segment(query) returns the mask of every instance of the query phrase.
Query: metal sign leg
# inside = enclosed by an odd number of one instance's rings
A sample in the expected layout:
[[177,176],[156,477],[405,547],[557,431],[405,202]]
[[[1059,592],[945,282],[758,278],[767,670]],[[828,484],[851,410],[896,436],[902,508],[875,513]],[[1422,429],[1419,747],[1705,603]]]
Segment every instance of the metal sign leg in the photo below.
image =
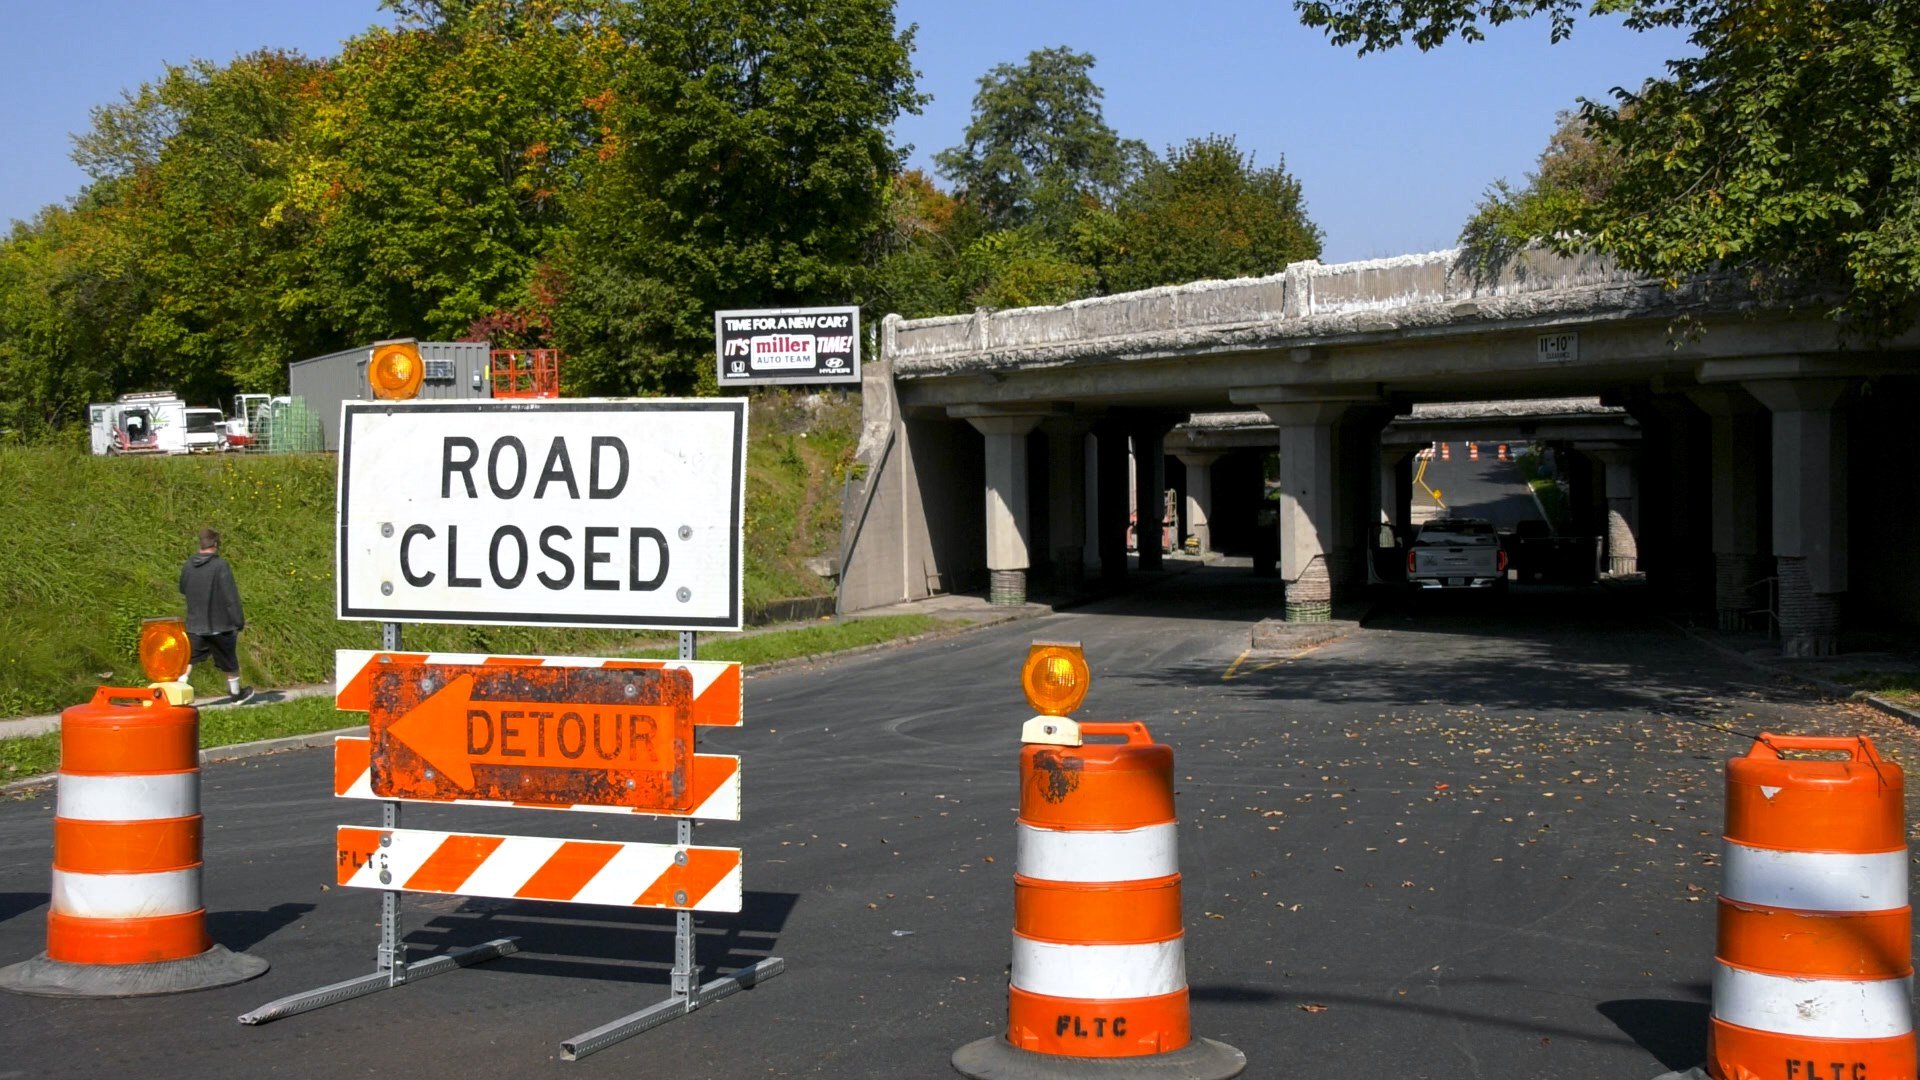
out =
[[[400,889],[381,892],[381,926],[374,973],[277,999],[237,1018],[241,1024],[256,1025],[341,1002],[517,952],[517,938],[502,938],[412,963],[406,962],[398,927]],[[382,650],[392,652],[401,648],[401,623],[383,623],[382,628]],[[390,801],[382,803],[382,826],[388,830],[400,827],[400,803]]]
[[[671,972],[670,995],[666,1000],[561,1042],[561,1058],[572,1062],[744,989],[784,971],[784,959],[770,957],[701,985],[696,983],[695,942],[692,911],[675,911],[674,964]],[[684,661],[697,660],[697,641],[695,632],[680,633],[679,658]],[[688,819],[676,820],[676,842],[682,849],[692,845],[693,823]]]

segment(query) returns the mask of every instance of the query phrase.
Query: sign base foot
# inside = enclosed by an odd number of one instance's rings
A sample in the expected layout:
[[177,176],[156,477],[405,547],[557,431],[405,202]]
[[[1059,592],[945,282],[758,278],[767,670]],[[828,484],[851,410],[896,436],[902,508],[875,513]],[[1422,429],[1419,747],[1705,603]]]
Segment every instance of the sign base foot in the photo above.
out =
[[783,958],[773,956],[699,986],[691,996],[677,995],[644,1009],[562,1042],[560,1055],[564,1060],[576,1061],[611,1045],[691,1012],[707,1004],[755,986],[762,981],[785,971]]
[[397,980],[389,972],[381,971],[275,1000],[237,1018],[241,1024],[255,1025],[313,1010],[516,952],[518,938],[502,938],[476,946],[451,951],[447,953],[407,964],[403,976]]

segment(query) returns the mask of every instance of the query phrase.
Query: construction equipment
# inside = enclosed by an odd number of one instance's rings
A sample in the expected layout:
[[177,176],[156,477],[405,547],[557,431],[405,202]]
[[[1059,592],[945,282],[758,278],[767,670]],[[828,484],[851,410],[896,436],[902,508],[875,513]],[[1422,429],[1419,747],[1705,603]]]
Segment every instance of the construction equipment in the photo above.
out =
[[236,450],[264,449],[263,429],[270,421],[270,411],[275,404],[284,404],[291,400],[285,396],[243,393],[234,395],[232,412],[222,425],[229,449]]
[[557,398],[560,393],[560,353],[553,349],[492,349],[491,354],[492,396],[496,398],[543,399]]

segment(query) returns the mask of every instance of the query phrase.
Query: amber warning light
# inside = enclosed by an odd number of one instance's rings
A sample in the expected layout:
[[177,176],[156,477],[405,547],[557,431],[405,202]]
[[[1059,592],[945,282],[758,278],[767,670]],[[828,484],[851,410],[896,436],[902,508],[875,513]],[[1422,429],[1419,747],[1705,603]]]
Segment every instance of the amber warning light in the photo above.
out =
[[191,689],[179,680],[187,673],[191,656],[191,647],[183,619],[175,617],[143,619],[138,648],[138,658],[143,670],[150,682],[166,691],[167,698],[173,705],[189,704],[192,700]]
[[169,682],[177,680],[186,671],[191,652],[183,620],[179,618],[155,618],[143,620],[139,645],[139,659],[146,676],[153,682]]
[[368,379],[375,397],[384,400],[407,400],[419,395],[424,376],[424,366],[417,343],[411,338],[377,343],[372,350],[368,371]]
[[1078,724],[1066,718],[1083,703],[1090,684],[1090,671],[1079,643],[1034,642],[1022,670],[1022,685],[1028,703],[1039,715],[1028,721],[1023,731],[1022,741],[1080,745]]

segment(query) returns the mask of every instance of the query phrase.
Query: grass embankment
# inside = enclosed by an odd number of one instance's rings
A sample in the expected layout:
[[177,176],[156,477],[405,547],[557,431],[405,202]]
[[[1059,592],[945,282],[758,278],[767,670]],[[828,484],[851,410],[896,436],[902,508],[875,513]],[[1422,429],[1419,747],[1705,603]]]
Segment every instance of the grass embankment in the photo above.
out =
[[1567,494],[1555,478],[1546,474],[1537,447],[1529,447],[1513,457],[1514,464],[1534,494],[1555,535],[1566,535],[1572,532],[1572,516]]
[[1920,707],[1920,674],[1905,672],[1866,671],[1845,673],[1838,676],[1839,681],[1862,691],[1906,707]]
[[[895,640],[949,626],[964,625],[964,620],[939,620],[923,614],[873,617],[737,636],[713,637],[701,649],[702,659],[734,661],[750,666],[841,651]],[[201,711],[200,745],[206,749],[354,726],[358,717],[335,711],[331,695],[321,695],[288,702]],[[59,732],[0,740],[0,783],[53,772],[59,764]],[[636,650],[636,656],[666,659],[678,654],[672,649]]]
[[[328,681],[334,649],[376,647],[376,624],[335,620],[332,574],[336,458],[332,455],[94,458],[70,447],[0,447],[0,513],[10,537],[0,591],[0,717],[49,712],[86,699],[102,683],[143,682],[135,657],[141,619],[181,612],[176,577],[200,527],[221,529],[246,608],[249,625],[241,637],[243,678],[255,686],[279,687]],[[757,393],[751,409],[745,584],[748,613],[774,600],[827,594],[830,586],[804,563],[837,550],[842,487],[859,429],[859,402],[854,396]],[[581,630],[421,625],[407,630],[409,648],[497,653],[630,654],[664,643],[660,635]],[[206,697],[224,691],[211,665],[200,665],[192,681]]]

